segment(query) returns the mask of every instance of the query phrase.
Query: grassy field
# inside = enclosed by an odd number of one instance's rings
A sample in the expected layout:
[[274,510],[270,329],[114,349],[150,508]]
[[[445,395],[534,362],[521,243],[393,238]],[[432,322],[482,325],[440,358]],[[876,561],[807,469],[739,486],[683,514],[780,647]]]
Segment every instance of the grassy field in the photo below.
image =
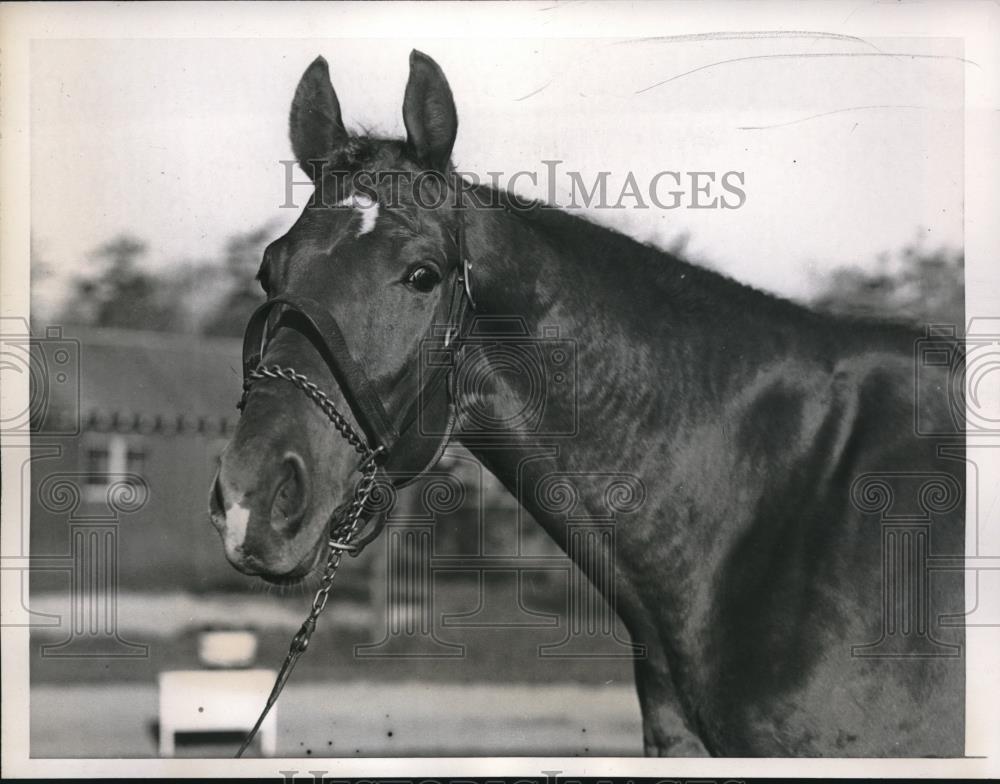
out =
[[[278,705],[278,757],[493,756],[633,756],[642,754],[640,718],[637,701],[631,686],[452,684],[417,682],[294,682],[287,687]],[[31,692],[31,756],[40,758],[131,757],[157,757],[157,694],[155,685],[61,685],[36,685]],[[178,737],[177,757],[230,757],[238,745],[238,736],[198,737],[189,743]]]
[[[402,637],[392,649],[369,647],[382,641],[386,630],[386,609],[338,600],[331,601],[278,706],[278,756],[300,756],[635,755],[642,754],[640,718],[629,658],[542,656],[542,646],[557,644],[568,634],[564,619],[553,613],[545,626],[456,627],[444,624],[444,614],[476,607],[476,597],[460,593],[461,587],[444,592],[436,607],[432,651],[427,651],[428,636]],[[31,595],[31,609],[63,618],[59,628],[34,629],[31,636],[31,754],[38,757],[149,757],[157,755],[158,674],[165,670],[204,668],[197,655],[198,630],[210,626],[253,627],[259,639],[256,666],[277,669],[305,613],[309,597],[229,594],[120,594],[117,599],[118,632],[123,639],[148,646],[147,655],[129,658],[94,655],[101,639],[81,637],[72,657],[43,655],[43,647],[67,639],[69,614],[66,595]],[[238,737],[178,738],[178,756],[230,756],[238,743]],[[607,648],[596,643],[581,650],[585,653],[624,653],[620,643]]]
[[[540,647],[559,643],[567,634],[566,624],[557,616],[555,625],[532,628],[458,628],[435,623],[433,653],[449,654],[443,658],[427,657],[426,638],[417,636],[402,639],[392,650],[358,648],[380,642],[385,634],[385,610],[333,599],[320,620],[309,650],[297,666],[295,679],[380,682],[422,679],[439,683],[568,683],[629,686],[632,682],[632,662],[627,658],[576,657],[568,658],[541,655]],[[148,656],[133,658],[99,657],[54,657],[42,655],[42,647],[68,638],[66,596],[32,596],[31,609],[61,616],[64,624],[57,628],[32,630],[31,683],[154,683],[160,670],[200,668],[197,656],[198,629],[213,625],[253,627],[259,634],[258,666],[277,667],[286,653],[291,637],[303,619],[309,602],[305,597],[218,595],[203,596],[122,594],[118,599],[118,632],[124,640],[148,645]],[[95,653],[100,641],[81,638],[77,653]],[[475,606],[474,602],[449,595],[457,608]],[[607,646],[594,645],[586,650],[596,655],[607,651]],[[613,645],[610,652],[621,654],[624,648]],[[391,657],[370,655],[388,653],[399,654]],[[442,600],[442,613],[449,606]]]

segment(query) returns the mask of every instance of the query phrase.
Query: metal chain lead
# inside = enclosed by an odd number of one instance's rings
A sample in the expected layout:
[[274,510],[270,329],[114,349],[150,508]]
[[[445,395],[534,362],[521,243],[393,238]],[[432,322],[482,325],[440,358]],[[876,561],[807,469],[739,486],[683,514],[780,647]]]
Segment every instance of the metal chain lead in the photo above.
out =
[[320,584],[314,596],[308,616],[292,639],[289,649],[264,707],[256,722],[243,741],[235,756],[239,758],[250,745],[264,720],[280,695],[298,659],[306,650],[316,627],[317,618],[326,606],[335,576],[340,566],[344,552],[356,552],[357,548],[353,543],[359,532],[362,517],[374,491],[379,468],[377,461],[383,447],[374,450],[359,436],[326,395],[305,376],[290,368],[273,365],[269,367],[260,366],[249,374],[243,385],[243,394],[237,406],[242,412],[253,381],[266,378],[287,380],[301,390],[320,407],[342,435],[363,458],[358,467],[361,477],[355,487],[351,502],[344,511],[339,522],[331,519],[327,545],[328,553]]
[[254,381],[267,378],[287,380],[302,391],[321,408],[340,433],[359,454],[366,455],[372,451],[367,444],[354,430],[346,419],[340,413],[328,396],[304,375],[296,372],[293,368],[274,365],[267,367],[261,365],[249,373],[243,384],[243,394],[236,407],[242,412],[245,407],[248,394]]

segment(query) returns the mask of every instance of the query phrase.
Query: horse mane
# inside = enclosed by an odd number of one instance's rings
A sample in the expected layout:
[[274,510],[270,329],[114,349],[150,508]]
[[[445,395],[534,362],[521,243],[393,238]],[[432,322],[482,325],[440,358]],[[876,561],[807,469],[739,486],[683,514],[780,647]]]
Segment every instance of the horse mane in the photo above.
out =
[[[721,311],[749,313],[758,318],[792,322],[802,326],[814,326],[824,331],[840,330],[871,335],[874,330],[885,337],[913,339],[916,324],[905,320],[837,314],[815,310],[807,305],[767,292],[684,258],[676,253],[650,242],[643,242],[587,216],[485,184],[476,184],[465,189],[481,205],[503,212],[519,222],[558,252],[570,254],[584,264],[616,264],[615,275],[634,275],[637,290],[655,289],[676,308],[713,317]],[[409,159],[403,140],[385,138],[365,132],[350,138],[328,155],[327,164],[334,173],[366,171],[421,170],[420,166]]]
[[488,203],[497,204],[556,248],[569,252],[583,263],[599,263],[614,260],[617,275],[636,275],[636,286],[647,288],[654,286],[679,309],[716,314],[721,310],[751,312],[764,318],[792,319],[802,325],[859,331],[869,334],[875,330],[912,340],[915,325],[909,321],[836,314],[816,310],[807,305],[765,291],[737,280],[721,272],[695,263],[672,251],[650,242],[644,242],[584,215],[553,206],[537,199],[528,199],[488,185],[481,185],[472,190]]

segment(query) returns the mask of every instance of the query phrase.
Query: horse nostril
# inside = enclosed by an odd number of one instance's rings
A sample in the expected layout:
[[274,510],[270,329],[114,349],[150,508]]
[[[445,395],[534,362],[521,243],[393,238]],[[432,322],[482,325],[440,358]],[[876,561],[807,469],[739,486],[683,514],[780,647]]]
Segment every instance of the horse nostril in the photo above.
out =
[[272,504],[271,519],[274,528],[294,533],[301,521],[308,505],[308,489],[306,468],[303,460],[297,453],[289,452],[285,456]]
[[210,503],[209,508],[212,521],[217,525],[223,524],[225,517],[225,502],[219,473],[217,471],[210,494]]

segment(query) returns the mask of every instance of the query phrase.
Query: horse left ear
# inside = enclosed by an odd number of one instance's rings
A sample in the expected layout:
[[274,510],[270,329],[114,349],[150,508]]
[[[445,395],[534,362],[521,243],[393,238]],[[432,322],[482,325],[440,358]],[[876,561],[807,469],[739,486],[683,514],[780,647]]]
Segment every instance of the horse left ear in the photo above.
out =
[[321,55],[307,68],[298,85],[290,111],[290,135],[293,151],[302,169],[315,181],[318,174],[315,165],[326,158],[328,154],[347,142],[347,133],[343,124],[339,102],[331,82],[327,62]]
[[434,60],[414,49],[410,56],[410,73],[405,92],[403,110],[404,122],[407,132],[407,147],[420,163],[431,169],[446,173],[457,133],[458,120],[452,93],[442,70]]

